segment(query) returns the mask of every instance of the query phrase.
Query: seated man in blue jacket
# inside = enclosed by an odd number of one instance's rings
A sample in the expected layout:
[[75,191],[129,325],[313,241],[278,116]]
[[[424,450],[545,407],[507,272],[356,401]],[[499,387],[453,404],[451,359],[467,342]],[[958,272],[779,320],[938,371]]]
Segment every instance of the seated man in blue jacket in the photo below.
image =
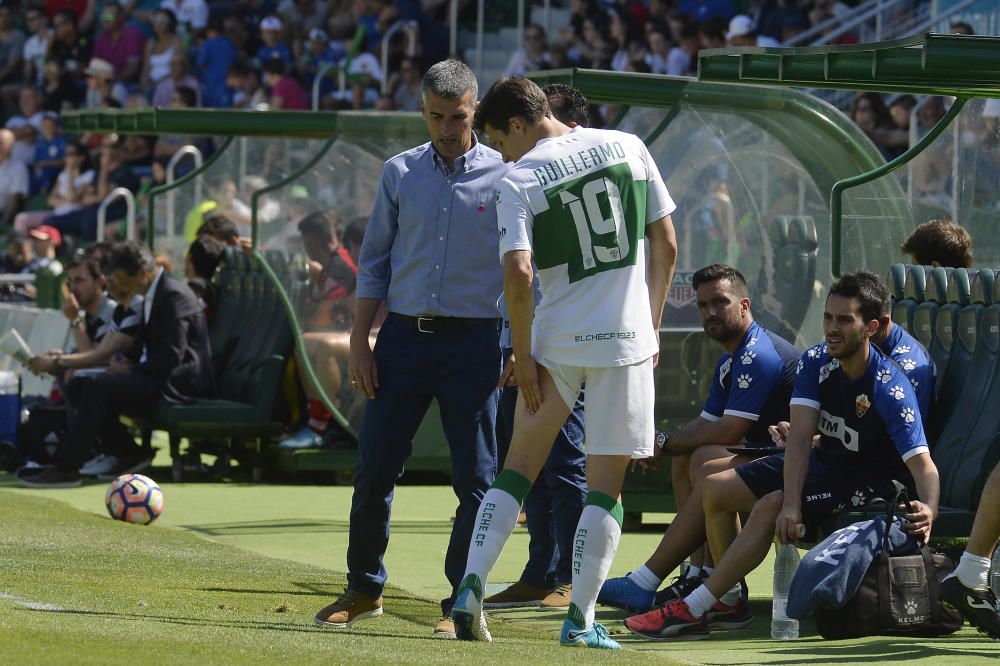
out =
[[149,248],[135,241],[127,241],[113,246],[104,271],[114,291],[129,303],[135,295],[143,295],[141,340],[142,350],[138,363],[132,365],[124,358],[114,358],[107,372],[84,378],[75,394],[66,396],[78,409],[79,416],[72,423],[65,442],[55,455],[56,465],[33,476],[20,479],[23,486],[43,488],[79,486],[81,482],[79,470],[93,449],[102,451],[120,460],[120,468],[112,471],[115,475],[142,470],[150,464],[151,456],[139,448],[119,418],[123,415],[146,416],[161,399],[174,403],[183,403],[212,394],[213,382],[207,326],[201,304],[187,285],[173,277],[157,265]]
[[[729,628],[745,625],[746,610],[740,580],[763,561],[775,536],[783,543],[795,541],[801,530],[853,505],[861,505],[875,493],[885,495],[893,479],[905,484],[915,499],[907,516],[909,533],[927,540],[938,512],[939,480],[937,469],[930,456],[915,390],[901,368],[871,343],[878,329],[886,287],[879,277],[870,273],[847,274],[831,286],[824,313],[825,344],[810,347],[800,360],[790,405],[791,427],[784,452],[709,476],[696,491],[702,502],[689,502],[671,526],[672,548],[680,553],[674,566],[707,536],[717,566],[712,575],[688,595],[625,621],[632,632],[655,639],[707,639],[710,627]],[[741,512],[751,512],[741,532],[736,534],[736,515]],[[820,433],[820,444],[813,448],[813,434]]]

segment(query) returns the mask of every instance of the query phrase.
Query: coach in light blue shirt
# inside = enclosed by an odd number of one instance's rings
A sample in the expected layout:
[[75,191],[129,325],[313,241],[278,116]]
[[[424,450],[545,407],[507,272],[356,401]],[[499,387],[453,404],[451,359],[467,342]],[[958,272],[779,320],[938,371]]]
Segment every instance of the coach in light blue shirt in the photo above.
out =
[[[442,601],[442,618],[433,630],[436,637],[455,638],[454,626],[448,615],[463,572],[478,507],[497,472],[495,426],[501,362],[497,300],[502,288],[502,270],[497,258],[496,190],[507,169],[498,152],[479,143],[471,130],[478,97],[477,79],[465,64],[449,59],[432,66],[423,78],[422,113],[432,140],[387,160],[360,254],[356,317],[350,343],[349,377],[353,387],[368,398],[360,430],[359,455],[350,520],[347,592],[316,615],[318,625],[343,629],[355,621],[382,614],[382,592],[387,576],[383,561],[389,538],[389,514],[395,485],[410,454],[413,438],[433,398],[437,400],[452,459],[451,480],[459,503],[444,564],[452,594]],[[389,315],[379,332],[373,352],[368,338],[380,302],[387,302]]]

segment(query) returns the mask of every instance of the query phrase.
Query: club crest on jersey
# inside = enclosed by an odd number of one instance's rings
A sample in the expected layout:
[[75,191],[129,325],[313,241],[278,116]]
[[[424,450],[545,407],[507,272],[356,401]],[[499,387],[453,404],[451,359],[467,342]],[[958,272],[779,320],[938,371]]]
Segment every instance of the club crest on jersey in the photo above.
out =
[[870,400],[867,395],[862,393],[856,397],[855,405],[856,409],[856,415],[860,418],[864,416],[870,408],[871,404]]

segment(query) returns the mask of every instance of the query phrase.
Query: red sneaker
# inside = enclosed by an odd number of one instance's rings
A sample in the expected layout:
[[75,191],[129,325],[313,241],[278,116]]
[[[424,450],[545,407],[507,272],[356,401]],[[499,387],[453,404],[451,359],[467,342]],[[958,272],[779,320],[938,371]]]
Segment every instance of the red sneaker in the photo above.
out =
[[735,605],[729,606],[719,601],[705,614],[705,619],[709,627],[724,630],[741,629],[751,624],[753,619],[747,600],[741,597]]
[[700,640],[707,639],[709,635],[709,627],[705,617],[697,618],[692,615],[688,606],[683,599],[677,599],[643,614],[630,617],[625,620],[625,626],[632,632],[641,636],[655,640]]

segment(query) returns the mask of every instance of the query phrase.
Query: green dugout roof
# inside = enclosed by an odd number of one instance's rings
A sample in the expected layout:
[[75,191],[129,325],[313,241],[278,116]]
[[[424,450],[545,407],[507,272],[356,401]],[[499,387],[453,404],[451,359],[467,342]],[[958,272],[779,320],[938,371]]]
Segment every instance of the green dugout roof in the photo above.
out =
[[1000,97],[1000,38],[929,33],[892,41],[854,45],[793,48],[747,47],[703,50],[699,52],[698,77],[703,82],[747,83],[797,87],[887,91],[965,97]]

